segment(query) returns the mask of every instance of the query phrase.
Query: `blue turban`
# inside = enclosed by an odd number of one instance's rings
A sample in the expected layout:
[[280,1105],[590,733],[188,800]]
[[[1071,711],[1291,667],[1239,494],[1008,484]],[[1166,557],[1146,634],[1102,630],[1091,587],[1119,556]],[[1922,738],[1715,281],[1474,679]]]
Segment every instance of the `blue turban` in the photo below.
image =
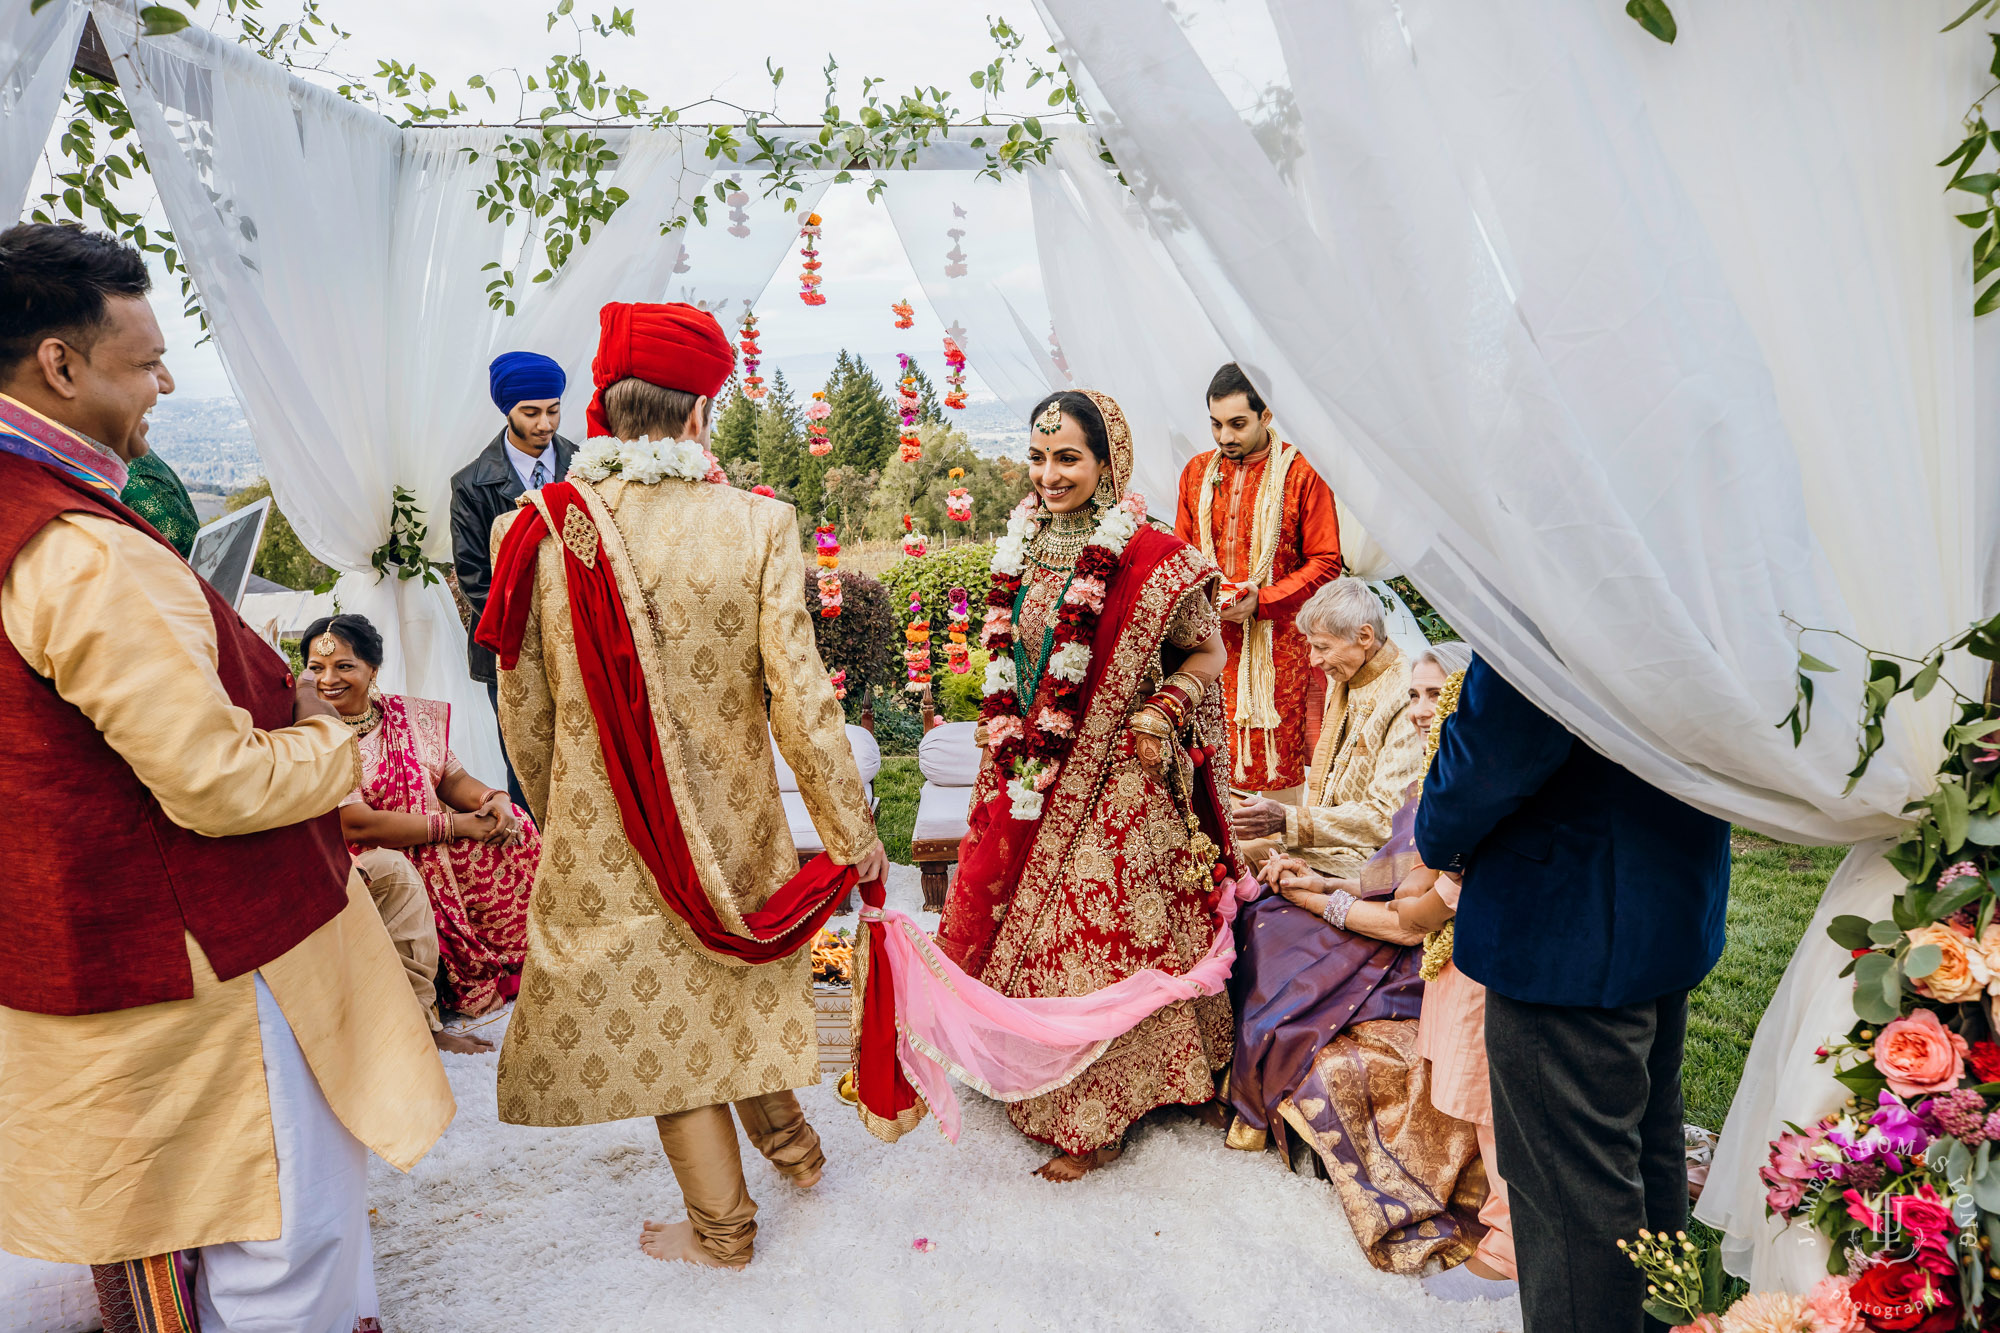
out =
[[517,351],[500,354],[490,365],[490,392],[494,404],[503,414],[510,414],[513,408],[522,401],[560,399],[566,386],[566,376],[561,366],[549,357],[534,352]]

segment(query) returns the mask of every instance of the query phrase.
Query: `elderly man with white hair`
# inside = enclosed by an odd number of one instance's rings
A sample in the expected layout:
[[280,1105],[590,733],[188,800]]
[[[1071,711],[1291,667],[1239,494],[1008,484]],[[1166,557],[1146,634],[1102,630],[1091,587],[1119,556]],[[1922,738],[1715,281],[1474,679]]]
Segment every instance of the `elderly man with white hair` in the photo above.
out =
[[1402,722],[1410,701],[1408,660],[1385,632],[1383,603],[1363,580],[1346,576],[1321,586],[1297,613],[1297,628],[1306,635],[1311,665],[1326,675],[1328,687],[1324,717],[1301,804],[1287,805],[1255,795],[1240,797],[1231,817],[1234,828],[1254,866],[1282,849],[1322,874],[1351,878],[1390,835],[1392,819],[1423,765],[1423,736]]

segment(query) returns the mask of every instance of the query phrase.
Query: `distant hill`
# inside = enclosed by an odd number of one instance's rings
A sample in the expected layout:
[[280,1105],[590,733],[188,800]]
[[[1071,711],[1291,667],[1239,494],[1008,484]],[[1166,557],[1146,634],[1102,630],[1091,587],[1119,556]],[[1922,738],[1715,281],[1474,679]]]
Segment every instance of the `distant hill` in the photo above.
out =
[[151,414],[148,443],[188,484],[214,486],[226,492],[251,484],[264,476],[242,409],[233,398],[189,398],[170,396],[160,399]]

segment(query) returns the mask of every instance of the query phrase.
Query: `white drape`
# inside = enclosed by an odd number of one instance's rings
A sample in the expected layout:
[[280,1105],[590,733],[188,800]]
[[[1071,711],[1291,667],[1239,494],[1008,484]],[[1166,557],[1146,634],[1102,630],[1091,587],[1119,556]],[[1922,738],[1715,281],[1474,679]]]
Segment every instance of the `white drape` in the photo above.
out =
[[[1983,44],[1937,37],[1946,6],[1882,7],[1862,0],[1754,5],[1682,0],[1678,44],[1657,44],[1616,8],[1588,0],[1269,0],[1265,3],[1040,0],[1071,69],[1081,75],[1121,167],[1227,345],[1269,384],[1313,461],[1444,613],[1537,702],[1623,766],[1703,808],[1799,841],[1859,841],[1895,831],[1904,803],[1931,785],[1943,704],[1897,709],[1884,750],[1853,797],[1839,794],[1856,745],[1857,655],[1816,640],[1812,650],[1844,669],[1819,681],[1821,706],[1802,748],[1774,726],[1790,707],[1796,647],[1786,616],[1915,653],[1993,608],[1995,438],[1969,321],[1968,235],[1951,220],[1932,167],[1972,95]],[[1751,1160],[1777,1115],[1819,1115],[1835,1086],[1798,1057],[1838,1028],[1846,997],[1815,925],[1762,1028],[1703,1211],[1732,1230],[1732,1266],[1747,1267],[1761,1215]],[[1826,901],[1880,912],[1897,879],[1869,849],[1855,853]],[[1761,1249],[1760,1280],[1795,1284],[1804,1269]]]
[[88,10],[82,0],[56,0],[34,13],[26,0],[19,0],[0,13],[0,211],[0,217],[16,219],[23,211],[38,160],[48,141],[51,124],[59,107]]
[[580,427],[600,304],[609,299],[657,299],[666,291],[682,248],[658,232],[705,182],[708,166],[697,152],[690,161],[678,130],[625,134],[613,182],[631,198],[551,282],[525,287],[512,318],[488,308],[482,262],[505,254],[505,229],[472,205],[486,164],[467,161],[465,148],[491,149],[499,130],[407,131],[194,28],[164,39],[136,40],[130,12],[106,2],[96,10],[166,210],[203,297],[220,353],[249,421],[276,498],[310,551],[344,573],[336,593],[343,610],[365,614],[385,633],[384,688],[448,701],[458,714],[452,741],[469,770],[491,782],[503,771],[489,704],[466,670],[464,632],[446,588],[374,575],[368,556],[387,538],[393,488],[408,487],[425,513],[430,557],[449,558],[449,478],[498,428],[485,385],[485,363],[503,349],[542,350],[565,364],[573,387],[567,398]]

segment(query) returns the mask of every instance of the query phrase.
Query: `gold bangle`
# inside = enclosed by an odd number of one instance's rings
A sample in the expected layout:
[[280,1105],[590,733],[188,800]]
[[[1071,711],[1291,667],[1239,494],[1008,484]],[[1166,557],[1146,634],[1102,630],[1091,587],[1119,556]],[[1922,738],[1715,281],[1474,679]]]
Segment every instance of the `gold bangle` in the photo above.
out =
[[1191,713],[1198,708],[1205,692],[1206,684],[1198,677],[1186,671],[1176,671],[1164,682],[1165,686],[1177,686],[1189,696],[1189,709]]
[[1172,739],[1172,729],[1167,720],[1153,706],[1147,705],[1132,716],[1128,725],[1132,731],[1166,742]]

